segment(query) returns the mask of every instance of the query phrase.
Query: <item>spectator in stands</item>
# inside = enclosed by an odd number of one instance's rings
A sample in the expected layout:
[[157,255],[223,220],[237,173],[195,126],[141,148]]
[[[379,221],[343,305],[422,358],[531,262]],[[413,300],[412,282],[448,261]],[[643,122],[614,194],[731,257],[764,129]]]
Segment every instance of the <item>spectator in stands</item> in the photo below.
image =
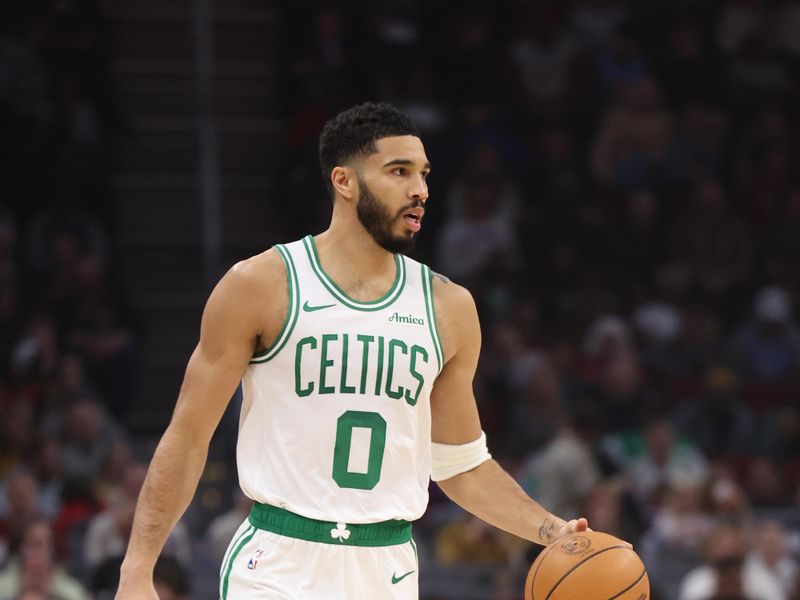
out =
[[43,399],[44,409],[42,428],[49,433],[54,433],[58,425],[58,416],[76,401],[83,397],[99,397],[98,391],[87,375],[83,359],[76,353],[70,352],[62,355],[55,375],[45,390]]
[[[124,555],[130,534],[136,501],[146,474],[146,467],[140,463],[132,462],[127,466],[124,479],[118,493],[111,496],[109,507],[95,516],[89,521],[83,546],[84,552],[84,562],[89,573],[94,575],[105,570],[108,564],[117,564]],[[188,530],[184,523],[179,523],[172,531],[162,553],[174,557],[183,565],[188,565],[191,557],[191,544]]]
[[739,395],[739,377],[736,371],[724,366],[714,365],[706,369],[703,379],[703,390],[697,398],[686,399],[677,409],[675,420],[677,431],[688,438],[711,459],[752,452],[756,430],[755,419],[751,412],[742,402]]
[[603,184],[623,186],[630,189],[650,186],[658,182],[658,171],[674,136],[675,128],[674,118],[664,104],[660,84],[652,78],[642,78],[621,84],[616,102],[603,117],[591,148],[591,168],[596,179]]
[[154,570],[154,584],[160,600],[188,600],[191,587],[189,574],[183,565],[173,557],[167,556],[161,556],[156,563]]
[[68,308],[68,324],[63,330],[72,348],[81,354],[89,371],[103,394],[106,406],[116,418],[123,418],[129,406],[132,393],[136,388],[136,362],[133,326],[124,303],[115,297],[108,285],[102,263],[98,257],[85,256],[80,261],[76,275],[79,290]]
[[771,577],[777,580],[787,598],[791,598],[795,592],[796,581],[800,572],[796,559],[791,556],[787,547],[785,526],[778,521],[756,521],[753,532],[754,538],[752,546],[747,555],[743,570],[753,572],[750,576],[754,579],[763,579]]
[[753,320],[745,324],[735,333],[731,343],[731,351],[739,371],[749,378],[764,380],[781,380],[797,372],[800,367],[800,332],[793,323],[791,299],[787,291],[776,287],[765,287],[758,292],[754,300]]
[[599,381],[593,393],[600,408],[604,431],[609,433],[639,429],[644,423],[647,415],[658,409],[661,403],[660,397],[647,383],[638,356],[633,352],[622,352],[610,357],[602,369]]
[[640,533],[640,515],[626,498],[627,494],[621,477],[603,479],[592,489],[585,501],[583,507],[579,514],[586,515],[586,519],[591,519],[592,526],[595,530],[605,532],[627,541],[637,546]]
[[32,521],[25,529],[18,557],[0,573],[0,600],[13,600],[24,594],[40,594],[48,598],[63,600],[89,600],[89,596],[81,584],[69,575],[55,562],[53,533],[48,523],[44,521]]
[[624,201],[624,212],[619,220],[613,218],[600,242],[602,247],[598,250],[607,256],[602,267],[611,284],[635,287],[638,295],[653,284],[659,268],[664,261],[666,252],[666,233],[663,223],[661,201],[653,190],[639,189],[630,193]]
[[779,582],[772,574],[765,571],[759,572],[743,568],[747,549],[747,543],[744,531],[736,526],[724,524],[718,526],[712,531],[705,544],[705,564],[689,572],[681,583],[679,600],[720,600],[724,598],[735,598],[743,600],[785,600],[786,596]]
[[703,482],[684,477],[675,476],[668,481],[661,506],[653,517],[651,525],[644,535],[639,547],[642,558],[647,567],[653,588],[658,594],[667,599],[677,598],[681,579],[700,562],[702,545],[713,525],[712,517],[706,512],[703,499],[705,489]]
[[764,456],[755,456],[748,462],[744,478],[744,485],[748,496],[754,508],[776,508],[787,507],[791,504],[788,483],[781,463],[776,463],[771,459]]
[[442,566],[471,565],[475,566],[506,565],[513,560],[513,554],[523,552],[528,548],[528,543],[488,525],[480,519],[470,514],[464,514],[464,516],[448,523],[441,528],[436,538],[435,554],[437,562]]
[[514,70],[515,92],[523,111],[536,118],[554,120],[567,112],[573,99],[569,94],[571,88],[574,63],[580,51],[580,44],[564,26],[559,8],[555,5],[530,5],[518,23],[523,32],[511,43],[509,50],[510,60]]
[[537,236],[534,240],[522,235],[521,242],[532,250],[527,254],[528,260],[535,261],[542,259],[536,255],[535,248],[541,248],[542,236],[549,237],[554,235],[553,226],[563,231],[574,227],[574,218],[578,211],[587,201],[589,182],[580,160],[578,142],[572,132],[565,126],[553,126],[533,137],[530,161],[524,165],[523,180],[532,199],[524,203],[524,210],[519,211],[518,215],[524,229]]
[[629,23],[622,23],[616,29],[612,38],[601,50],[596,68],[601,82],[608,92],[607,96],[611,96],[626,84],[640,80],[647,76],[647,62],[636,40],[636,33]]
[[23,391],[9,395],[8,401],[10,405],[4,413],[4,418],[0,426],[2,433],[0,437],[0,476],[4,476],[16,469],[25,466],[25,460],[32,448],[35,438],[34,406],[30,398],[26,398]]
[[684,320],[682,312],[676,305],[666,302],[656,300],[643,303],[635,308],[631,316],[631,321],[634,326],[637,337],[637,344],[644,369],[657,381],[661,382],[675,376],[675,365],[678,359],[680,339],[683,334]]
[[690,442],[677,439],[672,424],[667,418],[655,416],[644,425],[644,454],[635,459],[626,470],[633,496],[645,514],[652,515],[661,505],[663,500],[661,496],[668,487],[669,481],[684,480],[691,480],[703,485],[709,476],[709,469],[705,459]]
[[130,533],[135,505],[135,501],[144,479],[146,471],[143,465],[133,464],[127,469],[125,479],[125,486],[121,492],[110,499],[110,503],[107,509],[92,517],[88,524],[84,544],[84,561],[90,573],[107,560],[120,558],[124,555]]
[[[505,371],[510,390],[514,396],[508,410],[508,416],[505,430],[512,436],[507,445],[514,455],[519,455],[539,448],[554,436],[564,419],[564,411],[566,407],[558,374],[551,360],[543,353],[530,350],[526,352],[523,345],[520,351],[506,354]],[[506,330],[507,335],[514,337],[520,332],[513,330]]]
[[[683,311],[681,335],[677,341],[668,369],[668,373],[672,382],[699,388],[702,375],[710,364],[718,364],[724,357],[723,324],[719,316],[706,305],[699,303],[693,303]],[[684,398],[678,397],[671,400],[683,400]]]
[[204,535],[216,564],[222,564],[222,560],[234,534],[248,516],[252,502],[238,487],[232,492],[233,504],[229,510],[213,519],[209,524]]
[[800,419],[800,414],[795,407],[789,405],[779,407],[769,411],[764,416],[762,422],[761,444],[759,450],[776,465],[788,469],[795,469],[800,466]]
[[[664,162],[662,174],[666,184],[671,187],[688,185],[706,173],[719,177],[723,175],[726,145],[730,139],[731,119],[724,111],[696,99],[697,87],[667,89],[677,90],[676,94],[691,95],[686,100],[686,105],[678,115],[677,131]],[[706,79],[714,77],[707,65],[700,65],[696,76]],[[684,73],[688,65],[682,65],[674,70],[679,73]],[[716,88],[716,84],[710,83],[703,86]]]
[[582,380],[591,383],[597,382],[605,365],[615,356],[622,354],[629,354],[635,352],[633,333],[629,324],[625,319],[617,315],[605,314],[594,319],[585,333],[582,344],[583,362],[580,368],[580,376]]
[[717,521],[736,525],[744,529],[750,526],[752,521],[752,512],[749,499],[744,489],[735,478],[733,469],[722,463],[715,464],[716,470],[708,486],[707,509],[710,515]]
[[102,407],[96,400],[89,398],[80,398],[69,407],[61,429],[63,445],[62,452],[65,476],[78,479],[90,479],[97,474],[108,455],[115,439],[120,435],[118,429],[105,414]]
[[716,302],[724,298],[729,314],[738,310],[737,297],[751,277],[753,264],[753,243],[751,231],[730,208],[726,191],[717,179],[710,176],[700,176],[693,185],[691,203],[674,223],[672,229],[671,255],[673,264],[682,270],[691,285]]
[[446,223],[438,239],[437,256],[442,269],[460,283],[466,285],[474,285],[481,275],[485,275],[488,271],[511,266],[517,261],[517,246],[514,231],[508,218],[503,217],[500,205],[501,199],[502,180],[495,175],[468,174],[464,182],[464,213],[462,218],[456,218]]
[[517,475],[517,479],[526,491],[547,506],[573,518],[579,514],[591,491],[600,480],[600,469],[594,454],[594,445],[600,430],[599,417],[596,410],[587,402],[579,405],[559,428],[557,434],[545,446],[528,457]]
[[125,491],[126,486],[135,485],[135,478],[130,477],[134,460],[130,445],[125,439],[118,439],[113,442],[104,462],[95,479],[96,483],[95,488],[98,499],[105,505],[111,504],[114,498],[129,492]]
[[579,0],[572,5],[570,23],[573,33],[580,39],[584,39],[591,48],[603,48],[613,43],[615,33],[629,15],[629,11],[624,2],[617,0]]
[[50,520],[55,519],[61,509],[61,495],[64,482],[63,469],[63,463],[60,443],[58,439],[44,436],[37,444],[35,454],[31,462],[39,489],[39,506],[43,515]]
[[17,551],[25,533],[30,524],[41,519],[42,515],[39,505],[39,491],[35,476],[24,468],[17,468],[5,481],[3,487],[3,506],[0,515],[0,545],[12,553]]

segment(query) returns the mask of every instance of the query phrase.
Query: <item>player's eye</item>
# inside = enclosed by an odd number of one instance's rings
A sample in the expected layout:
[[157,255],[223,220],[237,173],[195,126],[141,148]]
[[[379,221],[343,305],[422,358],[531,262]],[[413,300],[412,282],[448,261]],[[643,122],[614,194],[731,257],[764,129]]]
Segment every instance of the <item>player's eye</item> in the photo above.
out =
[[406,169],[402,167],[398,167],[394,169],[393,169],[392,173],[397,175],[401,175],[401,176],[406,174]]

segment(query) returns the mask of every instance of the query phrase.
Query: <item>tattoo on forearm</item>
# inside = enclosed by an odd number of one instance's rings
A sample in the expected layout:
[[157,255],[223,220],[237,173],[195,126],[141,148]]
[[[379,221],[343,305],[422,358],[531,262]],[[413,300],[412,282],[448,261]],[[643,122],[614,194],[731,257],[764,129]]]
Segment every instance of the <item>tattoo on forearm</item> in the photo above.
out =
[[433,275],[445,284],[449,284],[451,282],[450,281],[447,277],[436,272],[431,271]]
[[556,533],[556,523],[552,519],[546,518],[542,523],[539,528],[539,534],[540,538],[548,544],[554,540]]

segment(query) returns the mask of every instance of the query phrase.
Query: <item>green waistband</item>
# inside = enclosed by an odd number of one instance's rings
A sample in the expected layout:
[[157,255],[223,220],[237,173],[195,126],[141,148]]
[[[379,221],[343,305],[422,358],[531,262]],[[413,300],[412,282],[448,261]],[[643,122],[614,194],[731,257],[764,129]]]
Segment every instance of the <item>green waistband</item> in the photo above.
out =
[[250,523],[257,528],[289,537],[326,544],[375,547],[401,544],[410,541],[412,536],[412,527],[410,522],[402,520],[391,520],[367,524],[351,524],[323,521],[307,518],[274,506],[258,503],[254,503],[249,516]]

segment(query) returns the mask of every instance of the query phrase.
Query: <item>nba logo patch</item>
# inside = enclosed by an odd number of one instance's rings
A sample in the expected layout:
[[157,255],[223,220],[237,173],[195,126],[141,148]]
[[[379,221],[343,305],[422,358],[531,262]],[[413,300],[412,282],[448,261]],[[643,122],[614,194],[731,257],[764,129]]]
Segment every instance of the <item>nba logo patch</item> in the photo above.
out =
[[257,550],[250,559],[247,565],[247,569],[253,570],[257,567],[258,561],[263,554],[263,550]]

